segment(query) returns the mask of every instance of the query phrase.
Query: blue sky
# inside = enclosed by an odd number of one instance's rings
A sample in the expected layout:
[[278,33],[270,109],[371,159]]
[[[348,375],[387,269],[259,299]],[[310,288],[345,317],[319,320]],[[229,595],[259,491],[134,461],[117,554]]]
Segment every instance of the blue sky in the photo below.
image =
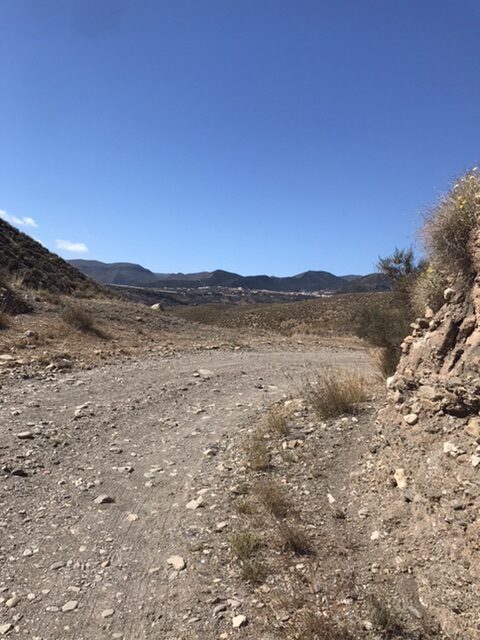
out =
[[0,139],[0,211],[63,257],[138,262],[158,272],[224,269],[245,273],[290,274],[321,268],[338,274],[371,272],[378,256],[415,241],[422,213],[457,175],[478,162],[480,154],[480,84],[479,59],[480,5],[472,0],[259,0],[0,0]]

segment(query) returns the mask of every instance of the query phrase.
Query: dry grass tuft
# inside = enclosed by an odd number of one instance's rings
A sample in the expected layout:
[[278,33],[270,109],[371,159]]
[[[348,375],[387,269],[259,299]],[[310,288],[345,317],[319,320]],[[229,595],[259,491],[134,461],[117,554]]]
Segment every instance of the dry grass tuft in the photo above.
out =
[[354,636],[344,628],[336,625],[330,619],[311,611],[307,611],[303,615],[300,621],[298,630],[294,631],[293,636],[294,640],[354,640]]
[[242,579],[249,583],[258,585],[264,582],[267,575],[266,567],[258,561],[249,559],[242,564],[241,571],[241,575]]
[[297,555],[313,555],[313,550],[310,541],[303,531],[298,528],[283,521],[277,521],[278,529],[285,549],[291,551]]
[[255,471],[264,471],[270,469],[270,453],[261,433],[257,432],[250,439],[246,446],[247,462],[250,468]]
[[289,434],[289,430],[287,417],[283,408],[278,405],[274,405],[269,411],[266,418],[267,424],[267,429],[269,433],[277,435],[280,437],[285,437]]
[[89,311],[80,305],[71,303],[64,303],[61,313],[61,317],[64,322],[73,328],[83,333],[89,334],[101,338],[105,338],[107,337],[105,333],[95,325],[94,319]]
[[252,515],[255,511],[254,505],[252,504],[251,500],[247,498],[237,499],[235,502],[235,508],[238,514],[245,515]]
[[432,210],[423,227],[422,234],[429,256],[431,264],[436,268],[453,276],[462,275],[469,279],[475,274],[472,246],[473,238],[473,232],[478,229],[480,218],[480,177],[475,167],[459,179],[448,194],[443,196]]
[[284,487],[272,480],[267,480],[257,483],[254,487],[254,492],[262,505],[276,518],[285,518],[288,512],[290,507]]
[[245,561],[251,558],[258,551],[259,545],[259,540],[255,535],[248,531],[244,531],[233,534],[230,541],[230,548],[233,555],[240,561]]
[[362,375],[357,372],[344,372],[332,371],[318,376],[316,380],[308,385],[306,391],[306,398],[320,418],[333,418],[346,413],[354,413],[358,405],[368,399],[369,395],[369,381]]

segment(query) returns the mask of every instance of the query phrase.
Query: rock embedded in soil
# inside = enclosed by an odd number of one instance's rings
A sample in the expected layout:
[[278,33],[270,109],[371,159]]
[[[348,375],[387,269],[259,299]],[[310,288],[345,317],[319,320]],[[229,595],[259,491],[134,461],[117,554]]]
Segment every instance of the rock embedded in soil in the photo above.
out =
[[114,503],[115,499],[110,496],[106,494],[101,494],[94,500],[95,504],[107,504]]
[[177,555],[172,555],[167,559],[167,563],[171,566],[177,571],[181,571],[185,569],[186,567],[186,563],[185,561],[181,556]]
[[78,601],[74,600],[70,600],[72,601],[67,601],[61,608],[63,612],[69,612],[74,610],[77,609],[78,605]]
[[234,629],[237,629],[246,626],[246,625],[248,621],[246,616],[242,615],[237,615],[232,618],[232,625]]

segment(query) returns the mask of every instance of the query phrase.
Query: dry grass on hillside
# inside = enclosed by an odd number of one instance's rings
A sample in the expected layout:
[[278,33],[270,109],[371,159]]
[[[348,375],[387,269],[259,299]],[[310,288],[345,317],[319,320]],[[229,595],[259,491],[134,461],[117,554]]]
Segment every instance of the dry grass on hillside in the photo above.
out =
[[307,301],[275,304],[235,306],[217,305],[205,305],[194,307],[172,308],[168,313],[196,322],[237,329],[245,329],[278,334],[288,337],[299,335],[326,337],[353,334],[355,318],[363,309],[378,303],[390,305],[391,295],[387,293],[333,295]]

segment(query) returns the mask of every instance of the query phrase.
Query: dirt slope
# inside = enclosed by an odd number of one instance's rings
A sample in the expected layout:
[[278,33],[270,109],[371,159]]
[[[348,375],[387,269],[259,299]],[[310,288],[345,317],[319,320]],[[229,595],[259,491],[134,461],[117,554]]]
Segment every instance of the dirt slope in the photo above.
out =
[[[236,431],[253,420],[260,410],[301,384],[307,372],[328,364],[366,366],[366,353],[352,350],[278,351],[264,349],[250,352],[213,352],[168,359],[156,356],[86,371],[52,374],[48,380],[24,379],[0,387],[1,460],[0,527],[1,596],[0,633],[20,638],[95,640],[106,638],[144,639],[205,638],[229,637],[232,633],[231,616],[216,618],[212,613],[212,603],[225,586],[224,567],[219,563],[217,548],[226,544],[221,532],[230,526],[221,505],[226,498],[218,488],[230,474],[229,462]],[[172,554],[182,556],[171,561],[179,564],[179,572],[167,563]]]

